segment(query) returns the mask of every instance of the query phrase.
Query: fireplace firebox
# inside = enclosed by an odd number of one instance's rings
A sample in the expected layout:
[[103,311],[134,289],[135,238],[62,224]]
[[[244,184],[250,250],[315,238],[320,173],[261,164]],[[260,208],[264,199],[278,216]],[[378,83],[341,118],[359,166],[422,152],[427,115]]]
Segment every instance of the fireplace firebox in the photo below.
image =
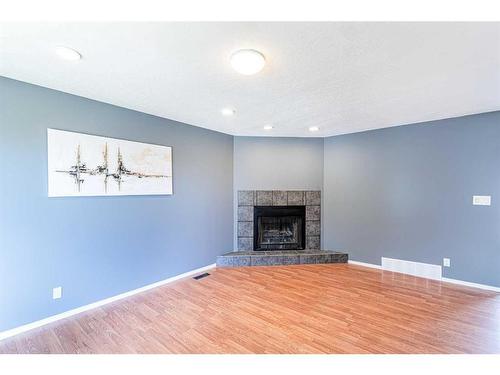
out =
[[301,250],[305,249],[305,206],[254,206],[254,251],[287,250]]

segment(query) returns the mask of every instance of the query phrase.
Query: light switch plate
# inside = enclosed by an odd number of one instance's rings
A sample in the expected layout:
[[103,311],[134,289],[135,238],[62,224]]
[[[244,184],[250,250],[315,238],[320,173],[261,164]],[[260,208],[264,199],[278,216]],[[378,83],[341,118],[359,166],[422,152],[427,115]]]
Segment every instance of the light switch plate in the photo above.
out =
[[491,196],[482,196],[477,195],[473,196],[473,205],[481,205],[490,206],[491,204]]
[[53,288],[53,299],[58,299],[62,298],[62,287],[55,287],[57,288]]
[[443,266],[446,267],[450,267],[451,264],[450,259],[451,258],[443,258]]

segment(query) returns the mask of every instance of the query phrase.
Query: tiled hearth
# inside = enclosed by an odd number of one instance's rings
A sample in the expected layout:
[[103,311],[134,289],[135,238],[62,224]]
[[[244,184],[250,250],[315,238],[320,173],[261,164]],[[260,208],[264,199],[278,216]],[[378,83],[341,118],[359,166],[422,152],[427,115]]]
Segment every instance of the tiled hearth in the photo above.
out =
[[306,218],[305,246],[307,250],[319,250],[321,246],[320,244],[321,228],[321,191],[300,191],[296,190],[292,191],[274,190],[245,190],[243,191],[238,191],[237,235],[237,245],[238,251],[252,251],[254,246],[254,206],[305,206]]
[[316,250],[306,250],[292,251],[294,250],[278,251],[246,251],[230,252],[217,257],[216,263],[217,267],[230,267],[253,266],[295,265],[296,264],[316,264],[339,263],[347,263],[348,259],[348,254],[340,252]]

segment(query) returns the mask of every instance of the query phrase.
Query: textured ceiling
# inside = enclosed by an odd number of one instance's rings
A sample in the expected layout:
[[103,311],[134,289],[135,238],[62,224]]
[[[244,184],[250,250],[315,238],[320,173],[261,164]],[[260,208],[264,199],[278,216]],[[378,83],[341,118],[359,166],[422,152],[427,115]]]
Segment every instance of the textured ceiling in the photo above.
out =
[[[235,135],[312,136],[327,136],[496,110],[500,109],[500,23],[256,23],[118,23],[0,24],[0,75],[132,109]],[[242,48],[254,48],[266,55],[267,65],[256,76],[242,76],[232,70],[228,58],[233,51]],[[81,52],[84,59],[74,62],[60,60],[53,51],[59,45],[69,46]],[[233,107],[238,111],[233,118],[221,117],[220,110],[224,107]],[[311,126],[320,126],[320,132],[312,133],[306,129]],[[271,132],[262,129],[267,123],[275,126]]]

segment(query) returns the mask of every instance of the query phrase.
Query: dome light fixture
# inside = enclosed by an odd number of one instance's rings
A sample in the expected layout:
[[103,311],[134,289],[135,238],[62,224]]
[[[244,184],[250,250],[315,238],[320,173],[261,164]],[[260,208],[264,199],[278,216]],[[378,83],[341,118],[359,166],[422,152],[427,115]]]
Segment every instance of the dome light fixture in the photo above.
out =
[[226,117],[230,117],[235,115],[236,111],[235,109],[231,108],[224,108],[221,110],[221,114]]
[[230,63],[234,70],[243,75],[252,75],[257,73],[261,71],[265,65],[266,61],[264,55],[258,51],[251,49],[242,49],[233,53],[230,58]]
[[309,131],[311,132],[315,132],[319,131],[319,127],[317,126],[311,126],[310,128],[309,126]]
[[76,61],[81,59],[82,55],[77,51],[71,48],[63,46],[59,46],[57,47],[56,48],[56,54],[62,59],[70,61]]
[[271,125],[265,125],[263,128],[263,129],[268,131],[273,129],[273,126]]

